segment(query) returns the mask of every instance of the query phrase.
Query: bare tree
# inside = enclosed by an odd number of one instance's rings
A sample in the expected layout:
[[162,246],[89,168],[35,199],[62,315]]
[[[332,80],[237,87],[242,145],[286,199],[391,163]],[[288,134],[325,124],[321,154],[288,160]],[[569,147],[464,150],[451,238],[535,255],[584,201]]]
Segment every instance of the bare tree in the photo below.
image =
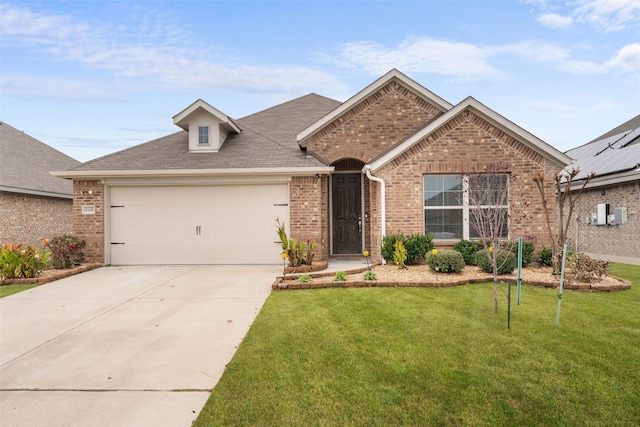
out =
[[[575,206],[579,198],[589,181],[595,176],[594,171],[587,175],[581,187],[576,194],[572,193],[571,189],[574,179],[580,172],[580,168],[573,168],[570,170],[563,170],[554,177],[556,201],[558,208],[558,232],[554,234],[551,220],[550,207],[544,191],[544,183],[545,177],[543,172],[537,172],[532,179],[537,185],[541,196],[542,206],[549,238],[552,245],[552,261],[554,271],[560,271],[562,259],[562,249],[566,241],[568,231]],[[569,209],[568,215],[564,218],[564,209],[567,202]],[[564,184],[564,192],[562,187]]]
[[481,242],[489,257],[492,264],[494,287],[494,313],[498,312],[498,284],[499,258],[505,261],[506,257],[500,257],[501,251],[511,251],[509,245],[504,243],[509,238],[509,229],[510,175],[505,165],[498,164],[485,166],[482,170],[462,175],[465,183],[465,202],[468,203],[470,231],[476,232],[469,237],[477,237]]

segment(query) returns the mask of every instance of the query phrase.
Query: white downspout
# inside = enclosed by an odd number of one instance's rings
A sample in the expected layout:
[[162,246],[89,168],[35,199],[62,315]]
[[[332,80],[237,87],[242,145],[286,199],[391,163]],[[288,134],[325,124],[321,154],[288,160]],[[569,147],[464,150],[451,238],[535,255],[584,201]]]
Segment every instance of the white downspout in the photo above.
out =
[[[380,194],[381,200],[381,243],[386,233],[386,202],[385,183],[382,178],[376,177],[371,174],[371,166],[366,164],[363,168],[366,174],[367,178],[380,184],[381,188]],[[382,264],[386,264],[386,261],[383,257]]]

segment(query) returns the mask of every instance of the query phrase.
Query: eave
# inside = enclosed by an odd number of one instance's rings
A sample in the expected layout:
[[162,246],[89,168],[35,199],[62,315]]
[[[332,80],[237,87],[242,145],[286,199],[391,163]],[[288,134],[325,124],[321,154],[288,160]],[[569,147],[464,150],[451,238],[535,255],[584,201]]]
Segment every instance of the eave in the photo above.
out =
[[306,176],[318,174],[328,174],[334,171],[334,166],[319,166],[315,167],[288,167],[266,168],[246,168],[192,169],[158,170],[106,170],[84,171],[52,171],[51,174],[56,177],[68,179],[95,179],[118,178],[167,178],[190,177],[211,177],[234,176],[273,176],[277,175],[296,176]]

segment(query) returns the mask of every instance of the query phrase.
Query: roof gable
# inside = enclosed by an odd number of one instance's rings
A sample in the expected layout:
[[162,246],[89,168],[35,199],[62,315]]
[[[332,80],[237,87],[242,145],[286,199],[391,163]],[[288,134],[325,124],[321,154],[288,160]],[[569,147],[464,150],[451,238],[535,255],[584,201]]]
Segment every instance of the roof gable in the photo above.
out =
[[190,117],[197,113],[201,110],[209,114],[219,122],[230,130],[236,133],[240,133],[240,129],[231,118],[206,102],[201,99],[200,98],[173,117],[173,122],[183,129],[188,131]]
[[433,132],[444,126],[454,118],[465,111],[469,110],[481,117],[504,132],[527,146],[534,151],[549,159],[560,166],[564,166],[571,163],[571,158],[551,146],[479,102],[472,97],[468,97],[461,102],[442,115],[433,120],[420,130],[371,162],[371,167],[372,171],[376,171],[402,154]]
[[72,182],[52,176],[49,172],[55,170],[67,169],[78,166],[80,162],[5,123],[0,122],[0,190],[19,193],[71,199],[73,191]]
[[314,134],[322,129],[347,112],[392,81],[396,81],[400,84],[439,109],[444,112],[450,109],[452,105],[446,101],[408,77],[396,69],[393,69],[369,85],[326,115],[297,134],[297,139],[301,147],[306,147],[306,141]]

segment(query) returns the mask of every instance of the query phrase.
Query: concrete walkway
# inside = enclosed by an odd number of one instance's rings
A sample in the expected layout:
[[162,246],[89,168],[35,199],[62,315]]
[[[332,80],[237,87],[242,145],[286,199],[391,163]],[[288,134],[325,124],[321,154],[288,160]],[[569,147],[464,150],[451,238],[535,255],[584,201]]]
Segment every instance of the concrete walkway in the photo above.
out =
[[204,266],[145,266],[141,267],[105,267],[56,281],[0,300],[0,422],[1,426],[188,426],[196,418],[270,292],[272,280],[279,274],[278,266],[236,267]]

